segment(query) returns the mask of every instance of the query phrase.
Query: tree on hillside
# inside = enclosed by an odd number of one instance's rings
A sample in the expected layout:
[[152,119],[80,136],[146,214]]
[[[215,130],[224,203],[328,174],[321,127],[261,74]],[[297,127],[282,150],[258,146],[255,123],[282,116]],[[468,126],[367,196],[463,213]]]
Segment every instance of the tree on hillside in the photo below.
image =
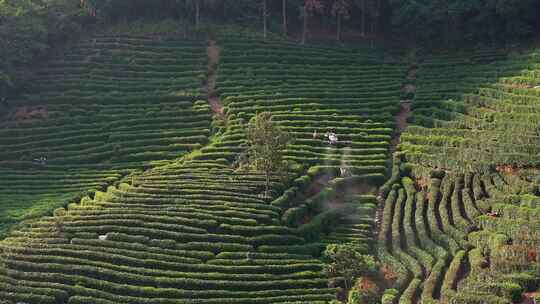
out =
[[305,45],[308,28],[308,25],[309,17],[315,13],[318,12],[322,11],[323,7],[323,3],[322,0],[304,0],[304,4],[302,13],[303,21],[303,28],[302,39],[301,43]]
[[271,113],[267,112],[262,112],[251,119],[248,124],[247,133],[247,141],[248,147],[245,157],[239,161],[244,162],[247,167],[255,170],[264,173],[265,177],[265,195],[268,196],[269,191],[270,179],[272,175],[282,176],[287,173],[287,165],[283,158],[283,152],[287,145],[291,140],[289,134],[281,129],[272,118]]
[[51,45],[61,43],[71,37],[77,36],[82,26],[88,21],[86,11],[80,7],[78,1],[64,0],[45,1],[23,0],[15,1],[0,1],[0,94],[4,96],[17,85],[16,80],[13,76],[20,66],[30,63],[36,56],[45,53]]
[[359,0],[360,4],[361,14],[361,35],[364,36],[366,35],[366,31],[367,15],[367,6],[366,1],[368,0]]
[[200,1],[202,0],[194,0],[195,2],[195,24],[197,29],[199,28],[200,22]]
[[265,42],[267,39],[267,21],[268,13],[267,4],[267,0],[262,0],[263,4],[263,28],[264,26],[263,34],[263,38]]
[[282,11],[283,33],[286,37],[288,31],[287,26],[287,0],[282,0]]
[[342,25],[342,19],[346,19],[350,18],[350,1],[348,0],[335,0],[332,7],[332,15],[336,16],[337,18],[337,23],[336,40],[340,41],[341,39]]
[[379,28],[378,26],[380,22],[382,6],[382,0],[376,0],[375,9],[375,14],[374,12],[375,17],[373,22],[372,23],[372,34],[375,35],[378,33]]
[[326,261],[323,271],[327,276],[332,278],[341,277],[344,279],[345,288],[350,289],[355,279],[361,276],[371,276],[376,274],[378,269],[378,265],[374,259],[374,257],[370,255],[364,255],[360,253],[351,245],[347,245],[329,244],[323,254]]
[[186,0],[185,5],[186,3],[185,9],[186,7],[187,17],[194,17],[194,19],[195,27],[198,29],[200,25],[200,15],[201,5],[203,0]]

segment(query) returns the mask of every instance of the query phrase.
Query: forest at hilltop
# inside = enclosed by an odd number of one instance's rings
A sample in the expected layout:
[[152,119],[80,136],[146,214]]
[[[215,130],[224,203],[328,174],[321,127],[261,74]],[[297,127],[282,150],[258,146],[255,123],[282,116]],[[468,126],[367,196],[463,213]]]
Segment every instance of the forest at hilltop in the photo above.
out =
[[8,90],[14,86],[12,77],[13,69],[18,65],[30,62],[34,57],[42,54],[52,47],[77,36],[82,31],[87,31],[96,25],[132,21],[138,19],[156,19],[171,18],[190,23],[228,23],[246,24],[262,28],[263,19],[269,19],[264,22],[271,31],[278,33],[293,33],[305,30],[333,31],[337,28],[357,32],[362,36],[391,38],[404,36],[406,41],[421,41],[436,44],[443,42],[450,46],[458,42],[498,44],[526,39],[536,36],[540,27],[540,2],[533,0],[460,0],[424,1],[370,0],[160,0],[153,1],[130,0],[1,0],[0,6],[0,96],[6,95]]

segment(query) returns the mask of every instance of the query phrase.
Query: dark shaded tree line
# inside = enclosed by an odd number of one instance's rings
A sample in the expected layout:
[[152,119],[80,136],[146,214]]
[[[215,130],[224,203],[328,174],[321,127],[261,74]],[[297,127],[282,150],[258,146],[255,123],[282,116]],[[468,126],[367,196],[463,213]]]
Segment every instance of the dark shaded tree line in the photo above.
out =
[[345,27],[365,35],[386,33],[415,40],[442,40],[455,42],[463,40],[495,42],[503,40],[515,40],[527,38],[536,33],[540,27],[540,1],[534,0],[152,0],[81,0],[84,5],[97,13],[99,17],[112,21],[131,20],[143,17],[152,18],[185,18],[199,25],[201,19],[222,22],[243,22],[260,25],[263,30],[268,28],[277,29],[269,25],[281,25],[281,30],[284,34],[291,30],[299,33],[304,28],[309,29],[310,19],[317,19],[325,27],[335,29],[337,39]]
[[285,34],[300,33],[301,41],[306,42],[309,32],[315,28],[334,31],[336,39],[340,40],[344,31],[355,31],[361,36],[383,36],[387,38],[397,37],[410,41],[427,41],[439,44],[444,41],[450,46],[462,41],[496,43],[532,38],[540,29],[540,1],[536,0],[151,0],[2,0],[0,4],[0,97],[6,95],[13,82],[11,77],[14,66],[26,63],[56,44],[79,32],[81,28],[96,21],[107,24],[144,19],[158,19],[171,18],[184,20],[198,26],[202,23],[232,23],[260,27],[266,38],[268,30]]
[[389,28],[395,32],[404,33],[407,37],[417,40],[443,40],[451,43],[465,41],[480,41],[494,44],[509,41],[515,41],[536,36],[540,28],[540,1],[534,0],[389,0],[389,8],[391,13],[389,21]]
[[125,22],[141,18],[153,18],[157,19],[170,18],[180,18],[191,21],[198,26],[203,20],[213,22],[229,22],[253,25],[260,24],[263,32],[270,28],[274,31],[281,31],[282,33],[299,32],[308,27],[311,19],[318,19],[319,23],[338,29],[336,35],[339,39],[344,21],[354,25],[354,20],[363,20],[356,23],[363,34],[375,33],[382,16],[381,12],[384,0],[155,0],[150,3],[145,0],[82,0],[83,5],[98,18],[112,22]]
[[67,38],[80,32],[84,24],[92,21],[85,8],[84,10],[78,0],[2,0],[0,4],[0,101],[5,104],[5,99],[14,86],[13,74],[20,66],[28,63],[54,46],[64,42]]

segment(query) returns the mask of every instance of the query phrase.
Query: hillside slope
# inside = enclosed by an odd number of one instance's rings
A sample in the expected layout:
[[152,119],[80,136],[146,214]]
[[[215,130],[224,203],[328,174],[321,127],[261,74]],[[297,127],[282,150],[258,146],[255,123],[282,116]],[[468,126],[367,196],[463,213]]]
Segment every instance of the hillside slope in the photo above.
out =
[[[68,180],[54,180],[56,172],[72,172],[76,177],[91,169],[101,172],[120,172],[76,204],[71,204],[14,231],[1,243],[0,296],[11,303],[324,303],[335,298],[338,289],[329,287],[318,258],[325,243],[335,241],[352,242],[367,253],[372,251],[374,197],[368,187],[352,191],[349,198],[339,198],[351,213],[344,229],[322,238],[321,231],[330,232],[339,226],[323,226],[337,211],[328,209],[325,192],[307,187],[323,178],[358,176],[335,184],[378,184],[383,183],[393,125],[392,113],[399,110],[400,81],[403,71],[369,50],[350,50],[345,48],[305,47],[278,41],[266,44],[255,41],[217,41],[223,51],[218,70],[217,92],[223,98],[224,116],[215,115],[210,126],[208,104],[198,101],[203,93],[199,77],[204,48],[197,42],[149,40],[131,37],[97,37],[81,43],[80,50],[52,62],[28,86],[16,106],[46,105],[48,116],[25,122],[7,121],[5,131],[23,135],[9,142],[12,160],[2,163],[14,173],[4,175],[6,180],[15,175],[27,176],[11,182],[18,190],[10,198],[6,187],[0,197],[15,201],[34,178],[48,179],[62,185],[57,187],[37,180],[36,194],[53,193],[53,201],[67,192],[63,187],[85,190],[87,185]],[[258,111],[272,111],[276,121],[297,138],[285,157],[296,163],[288,181],[273,180],[270,198],[263,195],[263,177],[253,173],[235,171],[234,161],[244,148],[246,122]],[[329,145],[322,136],[329,130],[340,136],[336,146]],[[34,165],[31,158],[47,155],[47,161]],[[321,214],[310,226],[302,221]],[[45,139],[32,134],[38,128]],[[56,202],[55,207],[65,206],[65,202]],[[268,56],[270,50],[278,56]]]
[[211,117],[206,101],[196,101],[205,98],[199,80],[206,70],[205,42],[190,41],[178,42],[140,38],[100,36],[82,41],[62,55],[46,62],[26,78],[17,99],[9,100],[9,110],[0,124],[0,232],[5,232],[11,225],[20,221],[39,217],[97,190],[103,190],[135,170],[152,167],[153,162],[178,158],[208,142]]
[[379,240],[379,256],[399,274],[394,286],[399,290],[399,303],[515,303],[521,301],[523,291],[536,291],[540,274],[540,261],[537,256],[540,251],[538,210],[540,201],[538,161],[540,156],[540,129],[538,77],[539,59],[537,51],[531,50],[523,54],[500,51],[482,51],[428,57],[418,67],[415,96],[410,124],[402,136],[392,178],[382,189],[386,199],[383,215],[383,225]]

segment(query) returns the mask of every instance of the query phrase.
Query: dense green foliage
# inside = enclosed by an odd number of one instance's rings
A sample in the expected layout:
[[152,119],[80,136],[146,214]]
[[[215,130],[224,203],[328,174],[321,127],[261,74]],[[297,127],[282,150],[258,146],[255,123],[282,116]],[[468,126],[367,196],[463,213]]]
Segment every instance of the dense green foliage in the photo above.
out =
[[5,97],[13,87],[13,73],[17,66],[31,62],[35,56],[41,55],[52,47],[79,33],[84,26],[88,23],[87,12],[79,7],[78,1],[68,0],[2,0],[0,4],[0,98]]
[[272,119],[271,113],[267,112],[262,112],[250,119],[247,128],[247,145],[246,158],[247,166],[265,174],[266,179],[265,188],[266,195],[268,194],[270,179],[272,175],[283,176],[287,176],[288,165],[283,159],[283,153],[288,143],[290,143],[291,139],[288,133],[283,131]]
[[353,246],[347,245],[329,244],[323,254],[327,262],[323,271],[330,277],[342,277],[344,280],[346,288],[350,288],[352,286],[353,280],[362,276],[369,276],[377,273],[378,266],[373,256],[360,254]]
[[533,0],[497,0],[491,1],[471,0],[436,1],[390,0],[392,29],[400,30],[413,37],[438,41],[441,37],[447,40],[455,41],[466,40],[492,42],[500,42],[517,40],[534,35],[539,26],[540,8],[540,2]]
[[[538,17],[540,4],[533,0],[507,0],[485,1],[478,0],[432,1],[359,0],[339,1],[290,0],[286,2],[289,12],[289,23],[300,25],[298,19],[304,14],[300,7],[305,4],[310,8],[314,2],[321,2],[322,8],[317,10],[314,17],[322,23],[324,27],[333,27],[339,22],[344,21],[349,28],[354,28],[363,33],[380,33],[380,29],[385,29],[389,33],[399,33],[411,38],[432,39],[444,38],[448,40],[483,40],[489,42],[503,40],[514,40],[532,35],[539,25]],[[192,17],[195,13],[195,0],[170,0],[152,1],[152,5],[146,1],[116,0],[102,1],[94,0],[89,2],[106,18],[118,19],[123,18],[134,19],[142,16],[151,17]],[[201,14],[208,19],[217,20],[260,22],[260,11],[263,1],[253,0],[234,1],[230,0],[216,1],[200,0]],[[268,1],[268,14],[278,21],[281,16],[282,5],[281,1]]]
[[407,151],[407,158],[412,163],[418,164],[417,169],[424,167],[431,168],[435,167],[464,172],[488,172],[498,166],[511,165],[519,167],[528,166],[536,166],[540,164],[538,137],[540,133],[540,116],[538,112],[539,85],[538,78],[539,69],[538,62],[539,51],[532,50],[524,53],[514,52],[510,54],[499,51],[478,51],[470,54],[427,57],[419,67],[418,72],[416,96],[413,105],[413,114],[410,120],[411,124],[402,137],[402,150]]
[[519,177],[494,172],[490,174],[445,174],[441,171],[434,171],[426,188],[418,191],[412,179],[406,176],[394,183],[387,197],[383,213],[383,225],[379,238],[379,258],[397,273],[397,279],[392,286],[402,291],[398,303],[414,303],[418,298],[423,303],[486,303],[518,303],[524,290],[535,291],[538,287],[538,278],[540,274],[540,262],[537,256],[539,235],[538,207],[528,208],[526,198],[532,195],[529,191],[535,192],[534,185]]
[[[537,29],[540,5],[535,0],[506,0],[486,1],[474,0],[437,1],[355,0],[346,1],[340,0],[335,3],[331,0],[316,1],[286,0],[290,24],[299,24],[298,19],[303,13],[301,7],[305,4],[309,7],[316,2],[321,2],[322,8],[317,10],[315,17],[323,23],[333,26],[337,24],[336,18],[341,18],[347,25],[364,33],[376,33],[380,27],[388,32],[399,32],[412,38],[437,39],[442,35],[447,39],[463,39],[493,41],[528,37]],[[187,0],[136,1],[128,0],[87,0],[88,6],[95,8],[101,17],[115,20],[148,17],[162,18],[167,17],[192,19],[195,13],[195,0]],[[200,0],[201,15],[207,19],[218,20],[259,22],[263,1],[253,0]],[[281,17],[282,1],[268,1],[268,13],[278,24]]]
[[362,35],[397,37],[393,34],[415,40],[429,39],[450,41],[465,40],[493,42],[513,41],[533,36],[539,27],[540,4],[534,0],[460,1],[435,1],[337,0],[304,0],[271,1],[243,0],[161,0],[157,1],[131,0],[25,0],[19,1],[5,0],[0,3],[0,96],[5,96],[13,85],[13,70],[15,65],[28,62],[36,56],[77,34],[81,29],[98,20],[108,24],[146,18],[160,19],[172,18],[194,23],[217,23],[224,22],[246,24],[262,28],[261,3],[267,3],[264,15],[270,19],[270,30],[276,32],[288,31],[288,24],[292,31],[297,32],[317,24],[319,30],[337,29],[337,38],[346,29],[359,31]]

